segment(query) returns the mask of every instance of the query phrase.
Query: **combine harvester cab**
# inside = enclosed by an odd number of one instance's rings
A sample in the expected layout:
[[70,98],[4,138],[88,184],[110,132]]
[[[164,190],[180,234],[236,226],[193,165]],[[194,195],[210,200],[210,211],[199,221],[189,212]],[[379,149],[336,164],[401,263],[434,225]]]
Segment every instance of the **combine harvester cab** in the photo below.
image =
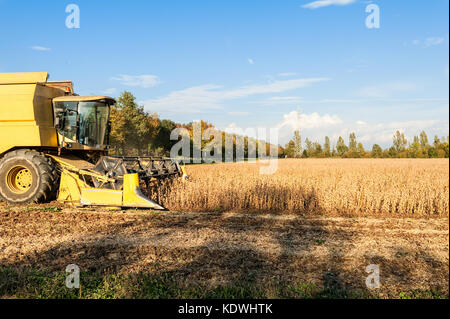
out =
[[47,81],[48,73],[14,73],[0,74],[0,199],[13,204],[20,204],[46,202],[56,199],[62,203],[80,206],[88,205],[118,207],[133,207],[159,209],[165,208],[144,195],[142,190],[149,194],[165,180],[185,176],[184,168],[169,158],[153,157],[115,157],[107,155],[108,151],[110,124],[109,119],[110,109],[115,103],[115,99],[105,96],[79,96],[73,93],[72,81]]

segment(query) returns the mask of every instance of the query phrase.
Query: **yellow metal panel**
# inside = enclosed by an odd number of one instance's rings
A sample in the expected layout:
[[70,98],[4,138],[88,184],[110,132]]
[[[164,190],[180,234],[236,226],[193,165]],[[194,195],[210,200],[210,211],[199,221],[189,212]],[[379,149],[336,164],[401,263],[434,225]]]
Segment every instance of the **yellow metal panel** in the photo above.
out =
[[80,183],[84,187],[86,186],[83,181],[80,180],[76,174],[71,173],[66,170],[63,170],[60,180],[60,185],[57,200],[60,202],[75,205],[80,205],[80,189],[78,185]]
[[20,85],[0,85],[0,123],[6,121],[35,121],[34,112],[34,99],[36,88],[36,84],[24,84]]
[[0,73],[0,84],[6,84],[29,83],[46,82],[48,77],[48,73],[46,72],[29,72],[27,73]]
[[31,125],[22,125],[18,126],[16,125],[4,125],[0,122],[0,154],[1,154],[15,147],[29,147],[37,145],[41,145],[41,143],[39,127]]
[[82,205],[89,205],[110,206],[122,206],[122,191],[104,189],[88,188],[81,188],[81,197],[80,201]]
[[39,127],[39,131],[40,143],[41,146],[52,147],[58,147],[58,139],[56,129],[53,127]]
[[164,208],[151,200],[145,197],[141,192],[139,188],[139,179],[138,174],[125,174],[123,178],[123,200],[122,207],[136,207],[145,208],[160,209],[164,209]]
[[0,155],[13,147],[34,147],[39,146],[54,147],[58,147],[58,136],[54,127],[52,98],[59,96],[64,95],[64,91],[57,87],[47,86],[43,83],[32,83],[35,82],[45,82],[47,78],[47,73],[15,73],[11,74],[0,74]]
[[89,101],[106,100],[110,101],[115,102],[115,99],[112,98],[107,96],[61,96],[53,99],[54,102],[59,102],[78,101]]

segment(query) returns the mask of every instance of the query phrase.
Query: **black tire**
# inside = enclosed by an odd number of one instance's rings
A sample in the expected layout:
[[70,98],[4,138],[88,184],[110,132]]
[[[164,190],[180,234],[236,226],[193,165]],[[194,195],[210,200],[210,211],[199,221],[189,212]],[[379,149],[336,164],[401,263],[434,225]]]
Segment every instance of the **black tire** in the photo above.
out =
[[0,161],[0,198],[11,204],[20,204],[49,202],[56,199],[57,192],[59,187],[59,174],[52,159],[37,151],[28,149],[20,149],[7,153]]

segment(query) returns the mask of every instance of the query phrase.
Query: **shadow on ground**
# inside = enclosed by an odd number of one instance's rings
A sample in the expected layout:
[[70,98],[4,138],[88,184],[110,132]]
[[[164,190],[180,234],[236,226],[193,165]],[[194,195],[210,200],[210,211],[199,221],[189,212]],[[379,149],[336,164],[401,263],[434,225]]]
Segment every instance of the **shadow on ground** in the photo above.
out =
[[[447,269],[447,287],[448,283],[448,266],[421,250],[413,252],[414,256],[400,256],[396,259],[379,256],[371,256],[350,262],[353,257],[336,244],[337,237],[342,246],[350,245],[357,235],[353,229],[333,228],[333,223],[325,219],[306,219],[296,216],[271,215],[267,216],[251,215],[245,216],[218,212],[213,214],[175,215],[150,215],[114,224],[102,223],[96,230],[98,237],[72,241],[63,241],[50,247],[15,258],[0,258],[0,297],[13,296],[55,298],[79,297],[100,298],[183,298],[331,298],[378,297],[377,292],[367,290],[365,286],[365,267],[369,264],[377,264],[382,270],[381,284],[386,283],[403,287],[414,286],[415,263],[404,262],[403,257],[419,262],[428,271],[439,273]],[[82,289],[74,291],[64,287],[67,264],[77,264],[81,270]],[[313,192],[305,192],[305,215],[321,215],[322,209],[319,201]],[[155,244],[155,240],[161,240],[188,228],[191,237],[186,239],[186,246],[182,243],[166,246]],[[242,242],[242,238],[253,232],[266,234],[269,247],[264,247],[252,241]],[[448,296],[448,291],[440,292],[440,287],[430,286],[429,290],[418,296],[433,297]],[[209,228],[212,235],[196,244],[189,244],[189,240],[195,240],[199,231]],[[140,241],[149,229],[158,230],[144,241]],[[226,240],[220,236],[223,232],[232,234],[236,237]]]

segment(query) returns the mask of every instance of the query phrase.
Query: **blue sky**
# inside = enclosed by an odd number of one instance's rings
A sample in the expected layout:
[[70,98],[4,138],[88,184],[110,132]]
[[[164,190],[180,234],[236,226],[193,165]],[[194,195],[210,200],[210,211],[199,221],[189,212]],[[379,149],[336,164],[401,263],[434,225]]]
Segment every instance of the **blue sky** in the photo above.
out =
[[[139,1],[135,0],[123,1],[36,1],[0,0],[0,72],[49,71],[52,80],[73,80],[76,92],[82,95],[105,94],[116,97],[123,90],[130,90],[147,110],[178,122],[186,122],[202,119],[214,123],[218,128],[237,127],[276,127],[280,129],[280,143],[285,144],[295,128],[301,128],[303,136],[322,142],[326,134],[335,141],[340,134],[346,138],[353,130],[368,149],[374,142],[388,147],[396,130],[400,129],[410,138],[424,128],[431,135],[448,135],[449,98],[449,4],[447,0],[413,1],[304,0],[214,1]],[[65,8],[70,2],[80,7],[80,29],[68,29],[65,24],[66,16]],[[366,6],[372,3],[380,8],[380,29],[366,28]]]

